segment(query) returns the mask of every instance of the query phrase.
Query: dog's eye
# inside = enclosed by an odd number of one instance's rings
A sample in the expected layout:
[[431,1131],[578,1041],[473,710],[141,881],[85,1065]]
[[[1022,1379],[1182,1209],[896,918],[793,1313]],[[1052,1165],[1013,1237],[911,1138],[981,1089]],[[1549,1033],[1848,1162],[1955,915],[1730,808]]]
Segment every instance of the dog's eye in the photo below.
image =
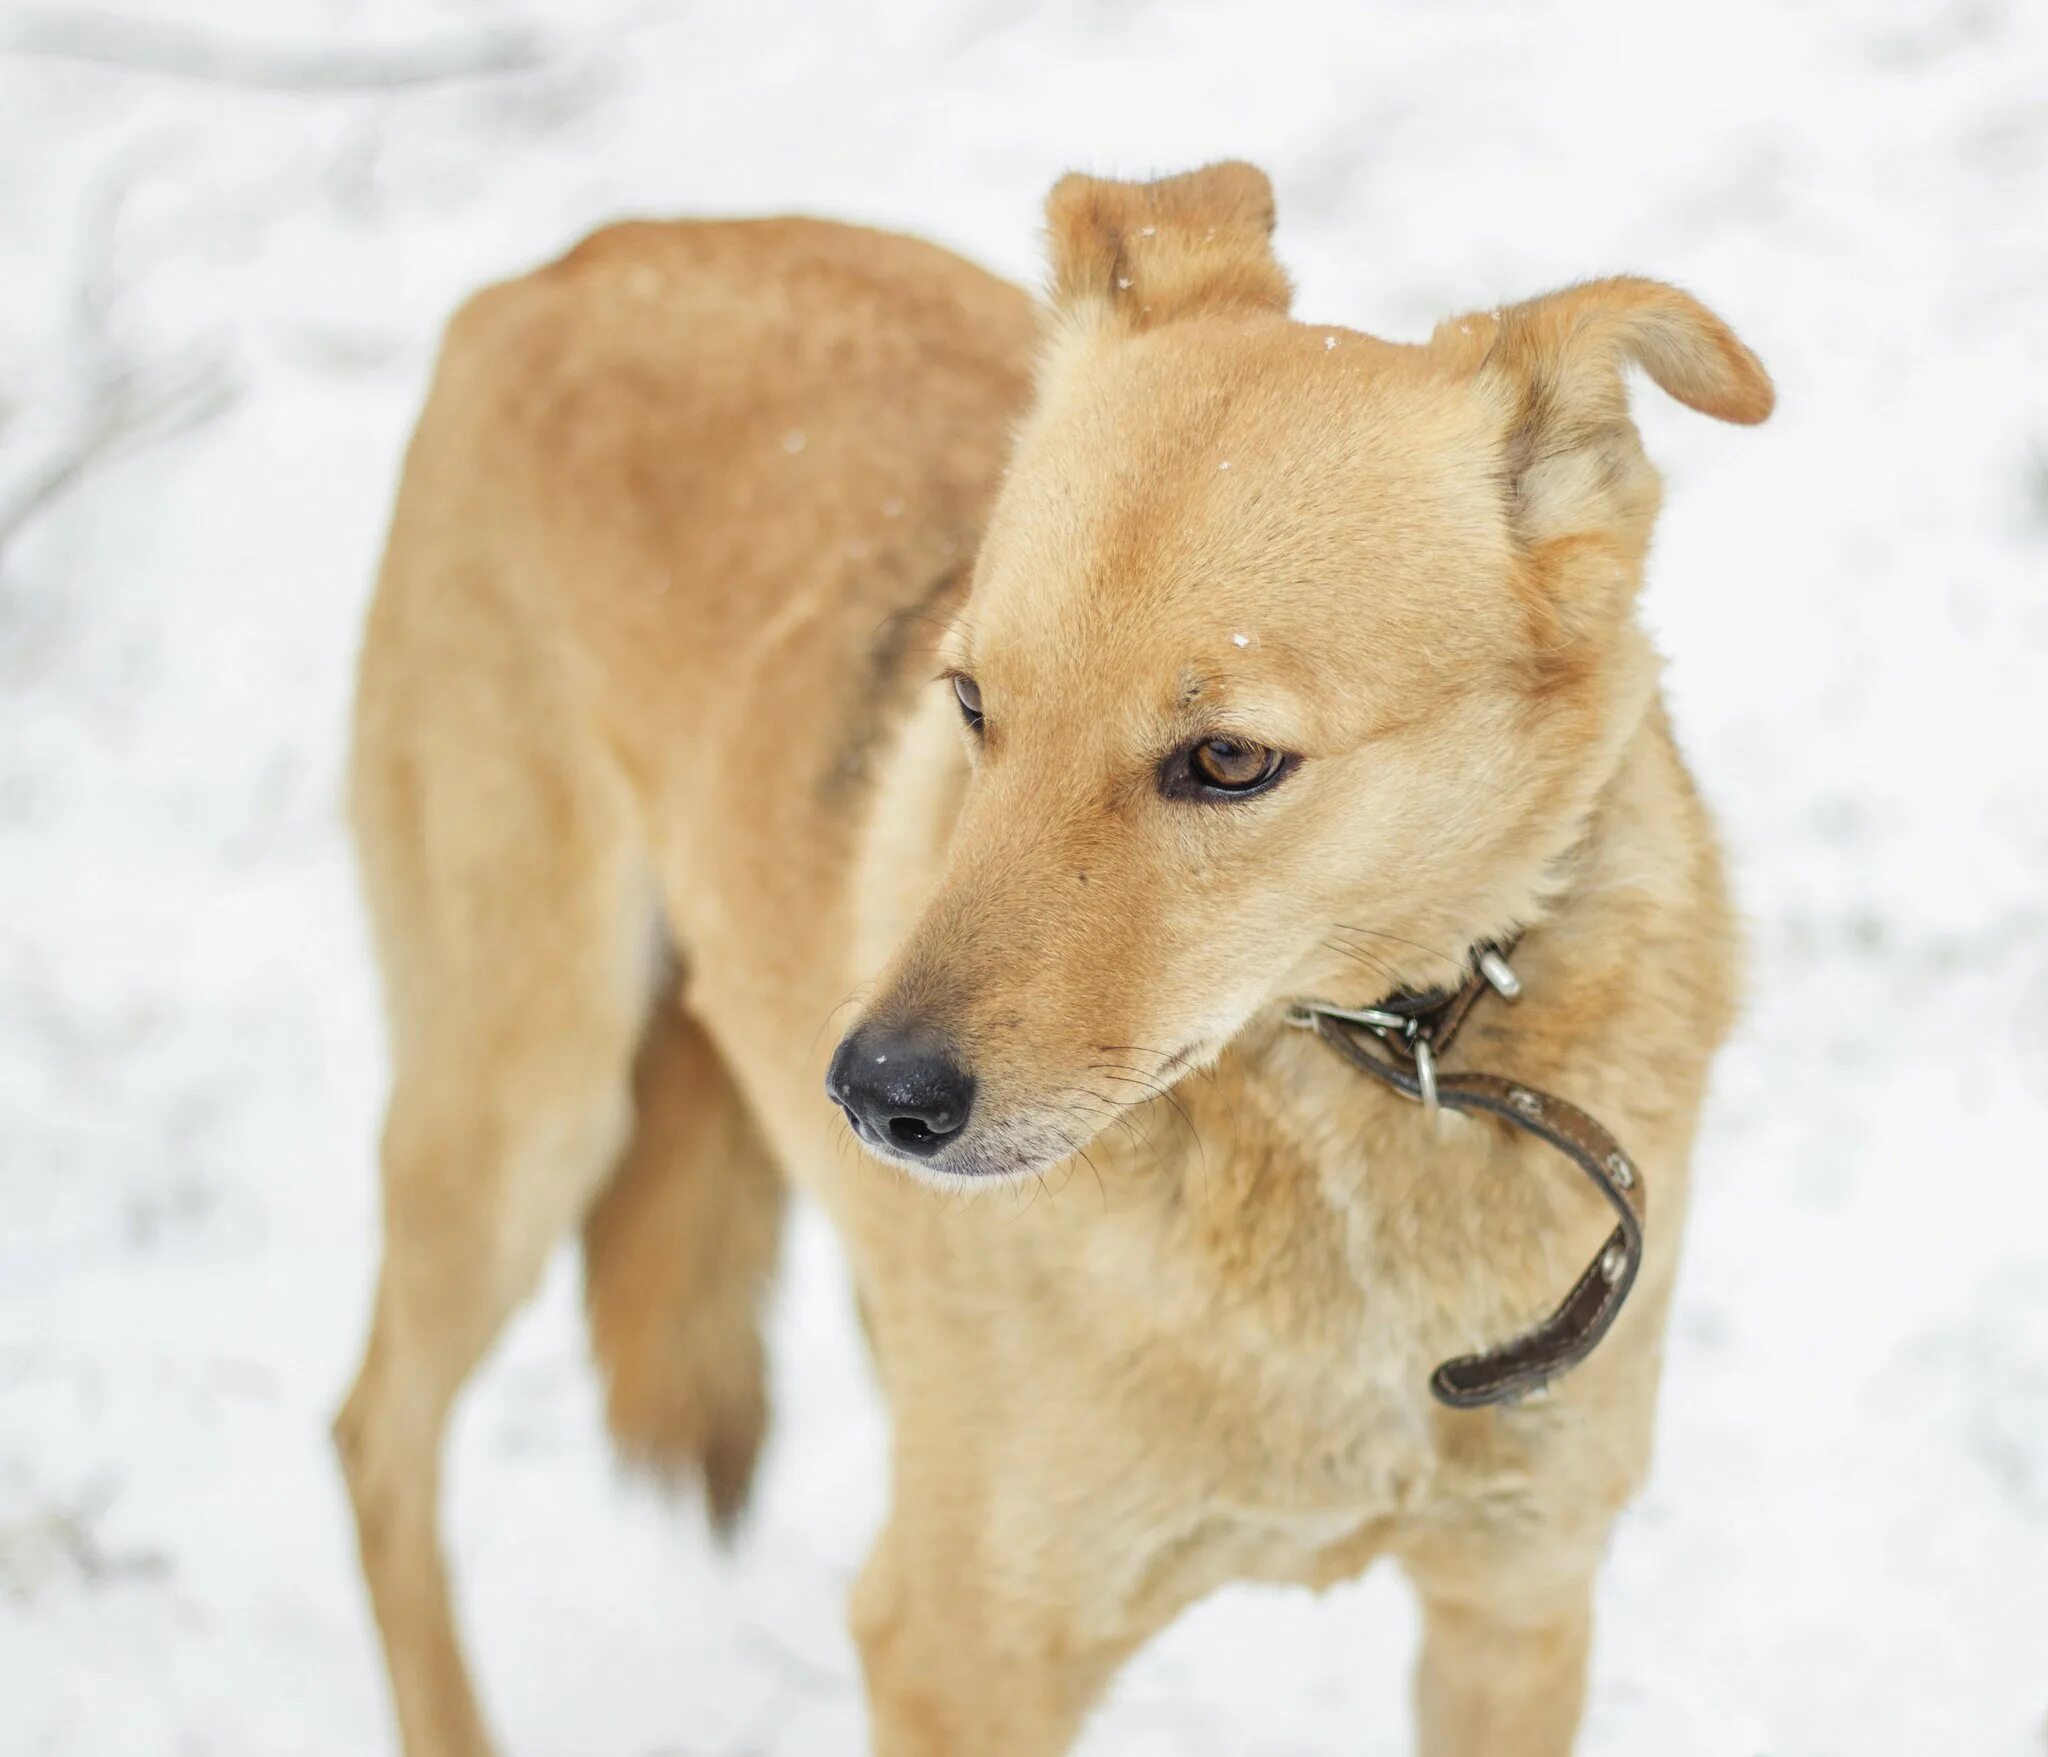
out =
[[954,690],[964,718],[970,729],[979,732],[984,725],[981,692],[973,678],[957,673],[953,678]]
[[1190,745],[1170,759],[1162,776],[1162,789],[1169,797],[1194,798],[1249,795],[1268,787],[1281,777],[1290,763],[1285,753],[1252,741],[1217,735]]
[[1271,778],[1279,764],[1280,754],[1264,746],[1229,738],[1212,738],[1194,746],[1190,752],[1190,765],[1197,778],[1206,785],[1222,790],[1237,792],[1254,787]]

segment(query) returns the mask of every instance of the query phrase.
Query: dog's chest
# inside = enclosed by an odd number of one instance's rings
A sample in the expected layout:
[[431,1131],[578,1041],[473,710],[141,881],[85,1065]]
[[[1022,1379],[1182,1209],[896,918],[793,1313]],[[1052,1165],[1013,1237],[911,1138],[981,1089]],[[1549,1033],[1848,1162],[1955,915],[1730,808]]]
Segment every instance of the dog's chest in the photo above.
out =
[[1546,1287],[1565,1284],[1576,1241],[1540,1193],[1521,1191],[1521,1156],[1487,1131],[1462,1124],[1423,1133],[1419,1110],[1389,1108],[1383,1126],[1332,1133],[1250,1128],[1240,1101],[1232,1149],[1092,1232],[1090,1281],[1123,1303],[1114,1331],[1139,1335],[1125,1362],[1147,1380],[1149,1412],[1165,1430],[1195,1437],[1191,1468],[1250,1525],[1293,1529],[1304,1552],[1321,1551],[1367,1522],[1423,1516],[1454,1499],[1497,1494],[1492,1443],[1476,1445],[1479,1429],[1497,1435],[1519,1470],[1548,1445],[1549,1419],[1531,1412],[1494,1413],[1458,1428],[1458,1458],[1445,1457],[1450,1428],[1428,1385],[1440,1361],[1523,1326],[1543,1306]]
[[1426,1491],[1435,1463],[1435,1426],[1427,1386],[1431,1342],[1458,1290],[1428,1285],[1402,1217],[1383,1212],[1368,1193],[1327,1191],[1315,1167],[1267,1153],[1261,1163],[1215,1164],[1183,1186],[1179,1200],[1092,1230],[1088,1251],[1097,1287],[1120,1289],[1125,1303],[1118,1329],[1137,1344],[1125,1361],[1138,1369],[1163,1424],[1195,1437],[1206,1456],[1194,1464],[1244,1504],[1302,1520],[1304,1539],[1320,1544],[1362,1516],[1397,1513]]

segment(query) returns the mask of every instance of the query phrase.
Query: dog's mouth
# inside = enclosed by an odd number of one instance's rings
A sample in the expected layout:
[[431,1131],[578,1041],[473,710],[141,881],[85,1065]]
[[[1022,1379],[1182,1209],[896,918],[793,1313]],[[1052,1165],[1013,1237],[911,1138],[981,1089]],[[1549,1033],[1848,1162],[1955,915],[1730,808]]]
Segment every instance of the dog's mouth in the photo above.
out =
[[[1086,1146],[1095,1132],[1019,1121],[969,1125],[936,1140],[928,1129],[896,1119],[884,1134],[835,1097],[835,1103],[854,1139],[874,1157],[910,1173],[916,1180],[939,1187],[990,1187],[1039,1175]],[[1105,1112],[1103,1126],[1113,1119]]]

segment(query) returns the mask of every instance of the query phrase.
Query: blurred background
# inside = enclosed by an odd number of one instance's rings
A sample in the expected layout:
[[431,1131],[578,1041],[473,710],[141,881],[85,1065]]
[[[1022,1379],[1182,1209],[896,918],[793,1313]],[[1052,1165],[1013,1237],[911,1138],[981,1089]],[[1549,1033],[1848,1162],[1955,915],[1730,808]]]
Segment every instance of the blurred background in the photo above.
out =
[[[1720,0],[1715,6],[971,0],[860,7],[780,0],[125,0],[119,13],[31,3],[0,13],[0,1741],[21,1753],[356,1753],[386,1748],[386,1703],[325,1428],[361,1338],[372,1263],[382,1050],[338,806],[352,656],[403,442],[450,307],[616,215],[806,210],[921,231],[1031,281],[1042,192],[1067,168],[1140,176],[1240,154],[1272,172],[1301,313],[1418,340],[1436,317],[1620,269],[1677,280],[1723,312],[1778,376],[1781,412],[1755,433],[1708,424],[1643,390],[1641,422],[1671,485],[1648,594],[1682,738],[1724,823],[1752,936],[1752,1000],[1707,1117],[1652,1489],[1623,1521],[1604,1581],[1588,1754],[1687,1757],[2038,1753],[2048,1746],[2048,9],[2027,0]],[[451,1533],[481,1687],[510,1753],[856,1757],[864,1719],[842,1597],[880,1511],[884,1431],[830,1237],[808,1216],[793,1237],[777,1325],[780,1424],[750,1538],[734,1559],[608,1459],[567,1260],[485,1373],[454,1434]],[[1400,1582],[1381,1576],[1325,1596],[1242,1590],[1208,1604],[1133,1666],[1093,1728],[1093,1757],[1390,1757],[1407,1749],[1412,1616]]]

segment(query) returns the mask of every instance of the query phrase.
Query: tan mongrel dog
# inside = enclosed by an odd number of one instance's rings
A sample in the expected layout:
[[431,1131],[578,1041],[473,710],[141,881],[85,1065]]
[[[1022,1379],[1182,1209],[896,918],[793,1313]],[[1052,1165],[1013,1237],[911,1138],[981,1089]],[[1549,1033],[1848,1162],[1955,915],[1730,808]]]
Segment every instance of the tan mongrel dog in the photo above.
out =
[[[741,1508],[765,1421],[759,1324],[788,1175],[823,1202],[846,1237],[895,1423],[893,1509],[852,1607],[883,1757],[1047,1757],[1063,1750],[1121,1661],[1185,1606],[1229,1579],[1332,1583],[1389,1554],[1413,1577],[1427,1616],[1417,1704],[1424,1750],[1481,1757],[1566,1751],[1582,1706],[1591,1584],[1611,1518],[1643,1477],[1696,1108],[1732,1005],[1735,953],[1713,836],[1669,734],[1635,600],[1659,488],[1626,412],[1625,367],[1717,418],[1760,421],[1773,397],[1761,366],[1710,313],[1668,286],[1616,279],[1445,324],[1424,347],[1289,321],[1265,178],[1223,165],[1148,186],[1068,178],[1052,193],[1049,307],[922,242],[810,221],[619,226],[457,316],[409,460],[363,658],[352,803],[388,997],[396,1079],[383,1149],[386,1249],[367,1357],[337,1427],[408,1754],[469,1757],[488,1748],[455,1639],[436,1530],[437,1456],[449,1404],[561,1234],[581,1222],[611,1424],[628,1453],[702,1478],[721,1522]],[[1607,1122],[1643,1167],[1651,1212],[1644,1276],[1613,1334],[1545,1400],[1460,1414],[1431,1401],[1431,1368],[1540,1317],[1599,1245],[1612,1217],[1562,1157],[1488,1119],[1427,1115],[1282,1022],[1290,997],[1361,1001],[1458,979],[1471,946],[1521,929],[1522,1003],[1481,1005],[1451,1058],[1565,1095]]]

